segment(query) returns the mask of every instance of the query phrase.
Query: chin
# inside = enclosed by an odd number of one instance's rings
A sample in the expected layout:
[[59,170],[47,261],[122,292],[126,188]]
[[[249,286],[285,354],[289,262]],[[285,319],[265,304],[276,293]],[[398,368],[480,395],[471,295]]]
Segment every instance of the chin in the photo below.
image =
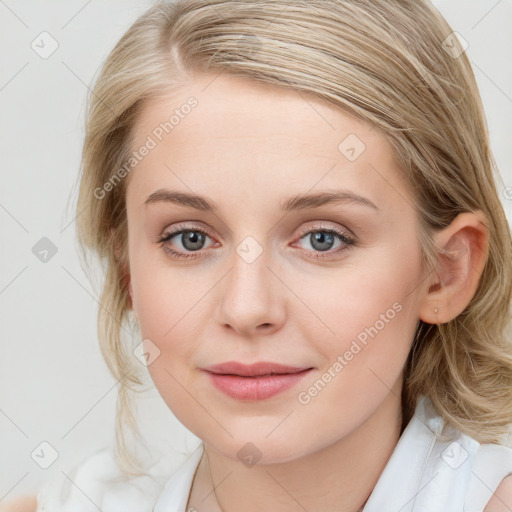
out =
[[206,432],[203,427],[194,433],[208,446],[225,457],[244,464],[250,467],[255,464],[260,465],[268,465],[286,463],[311,455],[327,447],[341,438],[343,434],[338,427],[335,432],[324,432],[319,425],[300,429],[285,427],[285,423],[292,420],[293,412],[289,418],[280,423],[286,415],[275,418],[265,418],[265,421],[258,421],[258,418],[247,418],[247,422],[224,423],[227,429],[233,436],[226,434],[219,436],[211,431]]
[[263,436],[246,436],[238,438],[232,439],[229,442],[220,444],[217,440],[213,440],[213,443],[208,443],[212,448],[226,457],[250,467],[255,464],[260,465],[269,465],[289,462],[302,457],[308,454],[312,451],[317,451],[312,447],[306,445],[299,440],[278,438],[271,440],[267,439]]

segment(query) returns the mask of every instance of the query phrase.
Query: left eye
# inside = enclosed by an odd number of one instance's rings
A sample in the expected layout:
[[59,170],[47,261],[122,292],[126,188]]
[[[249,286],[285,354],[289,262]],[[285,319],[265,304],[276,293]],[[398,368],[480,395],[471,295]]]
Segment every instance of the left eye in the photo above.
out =
[[314,251],[326,252],[332,249],[337,238],[340,242],[338,246],[342,245],[349,245],[353,242],[346,234],[333,230],[311,230],[304,236],[299,239],[302,240],[307,240]]

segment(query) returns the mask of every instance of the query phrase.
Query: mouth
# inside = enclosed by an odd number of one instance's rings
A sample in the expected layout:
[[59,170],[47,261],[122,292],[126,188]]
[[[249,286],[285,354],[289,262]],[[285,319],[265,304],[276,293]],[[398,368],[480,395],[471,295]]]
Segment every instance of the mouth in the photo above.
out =
[[313,367],[306,367],[288,366],[276,363],[266,362],[260,362],[248,365],[237,362],[226,362],[203,369],[209,376],[211,383],[220,391],[232,398],[245,401],[256,401],[270,398],[287,390],[296,385],[304,376],[312,371]]

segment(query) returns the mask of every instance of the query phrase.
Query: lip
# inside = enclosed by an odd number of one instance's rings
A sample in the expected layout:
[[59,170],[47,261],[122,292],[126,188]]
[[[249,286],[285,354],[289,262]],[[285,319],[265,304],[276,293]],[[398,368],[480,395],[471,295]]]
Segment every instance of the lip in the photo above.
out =
[[269,362],[259,362],[251,364],[245,364],[238,362],[227,362],[208,367],[203,369],[209,376],[214,386],[225,394],[238,400],[253,401],[268,399],[291,388],[313,369],[312,367],[302,367],[290,366]]

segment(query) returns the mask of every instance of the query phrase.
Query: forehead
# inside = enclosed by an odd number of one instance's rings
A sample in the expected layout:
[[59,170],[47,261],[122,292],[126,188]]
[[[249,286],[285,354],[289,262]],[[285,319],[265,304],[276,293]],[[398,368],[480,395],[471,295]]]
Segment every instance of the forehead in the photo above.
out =
[[140,113],[133,132],[132,149],[141,148],[150,137],[156,145],[138,165],[130,177],[140,195],[147,195],[162,186],[179,184],[178,176],[182,178],[181,186],[209,195],[208,190],[217,187],[226,193],[239,191],[241,186],[254,195],[257,191],[256,185],[261,186],[261,192],[270,197],[272,191],[303,192],[318,183],[321,188],[351,187],[381,196],[383,184],[394,189],[394,195],[404,191],[391,147],[383,135],[367,123],[312,95],[295,90],[276,87],[239,77],[224,75],[196,75],[164,96],[148,101]]
[[[135,140],[140,141],[160,123],[165,123],[176,112],[172,128],[173,139],[177,142],[183,137],[190,138],[190,132],[181,126],[192,127],[198,137],[207,135],[219,137],[223,134],[254,138],[288,138],[291,144],[294,140],[307,143],[311,148],[324,149],[326,154],[332,149],[336,150],[340,139],[344,132],[357,131],[361,138],[373,134],[374,138],[379,136],[372,127],[365,122],[347,114],[335,106],[310,94],[294,89],[270,85],[245,78],[226,75],[193,74],[189,80],[170,90],[164,95],[147,101],[139,116],[134,130]],[[185,105],[193,97],[197,105],[190,109]]]

